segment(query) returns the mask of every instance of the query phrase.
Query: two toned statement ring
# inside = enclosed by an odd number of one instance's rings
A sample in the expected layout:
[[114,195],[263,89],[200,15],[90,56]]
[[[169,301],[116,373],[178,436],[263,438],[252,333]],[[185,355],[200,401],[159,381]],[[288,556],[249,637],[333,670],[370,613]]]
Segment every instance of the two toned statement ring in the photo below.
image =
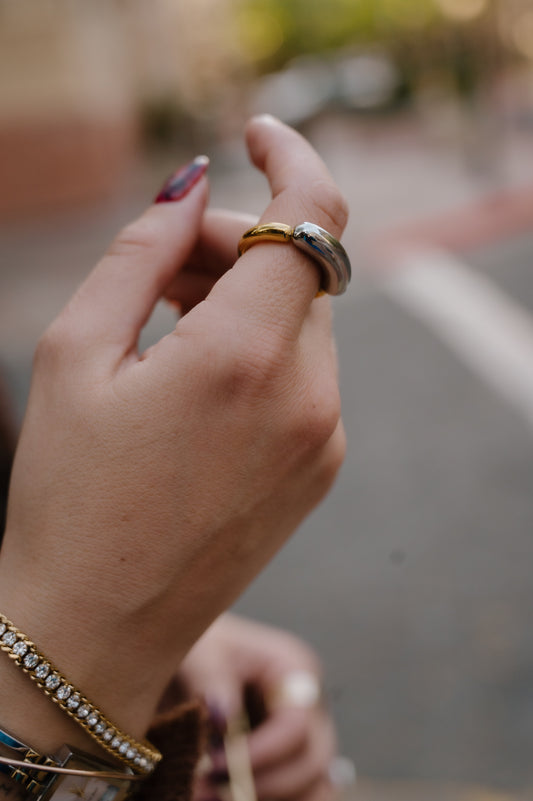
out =
[[321,273],[320,294],[326,293],[334,296],[343,294],[346,290],[351,279],[351,267],[349,258],[342,244],[328,232],[319,226],[309,222],[304,222],[294,227],[281,223],[273,222],[252,227],[244,233],[240,240],[238,248],[239,256],[243,255],[252,245],[261,242],[279,242],[293,244],[304,253],[309,256],[318,264]]
[[286,673],[271,689],[266,699],[269,710],[283,708],[311,708],[321,703],[323,695],[323,689],[319,678],[311,671],[304,669],[296,669]]

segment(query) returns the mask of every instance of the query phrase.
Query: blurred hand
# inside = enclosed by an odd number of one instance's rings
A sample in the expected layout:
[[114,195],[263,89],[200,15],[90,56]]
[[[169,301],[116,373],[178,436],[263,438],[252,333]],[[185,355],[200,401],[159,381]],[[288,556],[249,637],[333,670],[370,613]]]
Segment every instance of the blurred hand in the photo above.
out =
[[[221,725],[219,718],[230,721],[241,714],[244,689],[251,685],[265,697],[267,714],[263,722],[248,735],[250,757],[258,798],[262,801],[272,800],[324,801],[334,795],[328,776],[328,770],[335,752],[335,734],[331,719],[321,702],[299,707],[275,702],[276,690],[282,686],[283,680],[296,671],[306,671],[321,679],[321,668],[316,656],[306,644],[286,632],[230,615],[224,615],[215,622],[194,647],[181,666],[180,674],[191,693],[204,697],[215,719],[214,726]],[[211,750],[212,772],[198,779],[194,801],[207,801],[214,798],[227,781],[225,756],[222,749]]]
[[[314,300],[320,278],[314,263],[295,248],[274,243],[257,244],[234,264],[244,220],[229,214],[205,215],[208,182],[203,177],[181,201],[157,204],[121,232],[100,263],[45,334],[38,347],[28,408],[14,465],[5,539],[0,558],[0,608],[121,727],[138,738],[147,730],[157,702],[180,660],[203,631],[238,595],[328,490],[342,461],[344,445],[328,297]],[[261,218],[294,224],[310,219],[339,237],[346,220],[345,204],[321,160],[302,136],[276,121],[259,117],[247,127],[247,142],[252,161],[267,174],[273,197]],[[138,336],[160,297],[170,297],[187,311],[173,331],[144,353],[137,352]],[[36,717],[30,690],[3,723],[24,735],[19,723]],[[49,748],[51,704],[38,725],[29,729],[36,747]],[[0,685],[0,703],[22,688],[13,686],[12,671]]]

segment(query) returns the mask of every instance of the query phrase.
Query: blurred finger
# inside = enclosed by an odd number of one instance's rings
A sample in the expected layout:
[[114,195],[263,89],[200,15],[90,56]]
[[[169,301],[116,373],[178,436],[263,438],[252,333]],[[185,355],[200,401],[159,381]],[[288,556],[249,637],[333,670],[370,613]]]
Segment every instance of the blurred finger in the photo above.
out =
[[324,782],[328,776],[328,767],[333,757],[335,746],[335,738],[329,721],[317,721],[309,729],[306,746],[303,751],[294,757],[262,770],[254,771],[257,791],[259,798],[284,799],[297,797],[309,792],[316,784]]
[[308,710],[283,708],[273,714],[260,726],[251,732],[249,738],[249,752],[254,774],[277,763],[283,762],[301,754],[307,746],[310,716]]
[[353,760],[346,756],[338,755],[332,759],[328,769],[329,782],[339,791],[345,791],[355,786],[357,779],[357,772]]
[[332,801],[337,797],[338,793],[337,789],[326,779],[321,778],[299,796],[295,797],[292,801]]

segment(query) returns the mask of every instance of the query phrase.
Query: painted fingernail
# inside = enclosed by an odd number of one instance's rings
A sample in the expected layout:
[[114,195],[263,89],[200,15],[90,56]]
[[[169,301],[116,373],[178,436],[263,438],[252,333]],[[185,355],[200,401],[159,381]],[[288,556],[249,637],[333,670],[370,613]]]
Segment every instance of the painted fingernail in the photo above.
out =
[[[227,762],[225,752],[223,749],[211,748],[210,753],[213,765],[213,769],[210,774],[221,774],[228,771]],[[214,778],[213,781],[217,781]],[[209,774],[208,777],[209,780]]]
[[174,202],[180,200],[187,195],[192,188],[200,179],[205,173],[209,165],[209,157],[202,155],[195,158],[192,162],[181,168],[168,179],[156,197],[154,203]]
[[209,725],[208,729],[209,735],[209,744],[211,752],[217,752],[222,750],[224,746],[224,738],[227,731],[227,719],[217,703],[207,699]]

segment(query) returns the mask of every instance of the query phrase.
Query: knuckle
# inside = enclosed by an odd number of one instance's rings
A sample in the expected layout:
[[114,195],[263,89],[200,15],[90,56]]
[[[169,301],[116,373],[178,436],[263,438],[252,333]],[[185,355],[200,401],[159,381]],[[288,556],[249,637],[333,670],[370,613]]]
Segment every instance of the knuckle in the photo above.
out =
[[233,397],[238,397],[243,400],[252,402],[266,400],[271,396],[272,386],[276,379],[277,368],[264,356],[258,358],[253,355],[247,356],[243,354],[239,359],[234,360],[225,377],[225,384],[229,394]]
[[69,337],[69,331],[61,315],[50,325],[42,335],[39,340],[36,347],[34,357],[34,365],[38,368],[44,365],[48,369],[60,362],[68,349]]
[[231,350],[231,355],[225,361],[222,378],[226,394],[233,398],[249,399],[265,401],[272,400],[281,390],[287,357],[285,341],[276,332],[266,331],[259,333],[255,329],[247,334],[240,334],[239,341]]
[[346,437],[343,429],[338,429],[328,443],[328,447],[324,451],[320,467],[320,480],[323,486],[329,488],[333,483],[344,461],[346,454]]
[[336,184],[323,180],[314,182],[311,186],[308,193],[310,202],[312,203],[320,220],[325,219],[325,228],[331,229],[336,234],[340,234],[344,229],[348,221],[349,213],[349,207],[346,199]]
[[108,248],[107,255],[111,256],[128,257],[147,250],[152,250],[159,240],[160,232],[156,220],[145,215],[145,216],[125,225]]
[[321,383],[308,393],[307,404],[299,403],[299,418],[296,424],[297,430],[304,445],[310,450],[321,449],[329,441],[336,429],[340,418],[340,397],[337,385],[332,382],[331,386]]
[[37,368],[44,364],[47,370],[61,367],[64,364],[71,368],[78,364],[87,350],[87,334],[86,325],[81,321],[77,306],[77,300],[83,292],[82,286],[52,323],[47,328],[38,341],[34,355],[34,364]]

